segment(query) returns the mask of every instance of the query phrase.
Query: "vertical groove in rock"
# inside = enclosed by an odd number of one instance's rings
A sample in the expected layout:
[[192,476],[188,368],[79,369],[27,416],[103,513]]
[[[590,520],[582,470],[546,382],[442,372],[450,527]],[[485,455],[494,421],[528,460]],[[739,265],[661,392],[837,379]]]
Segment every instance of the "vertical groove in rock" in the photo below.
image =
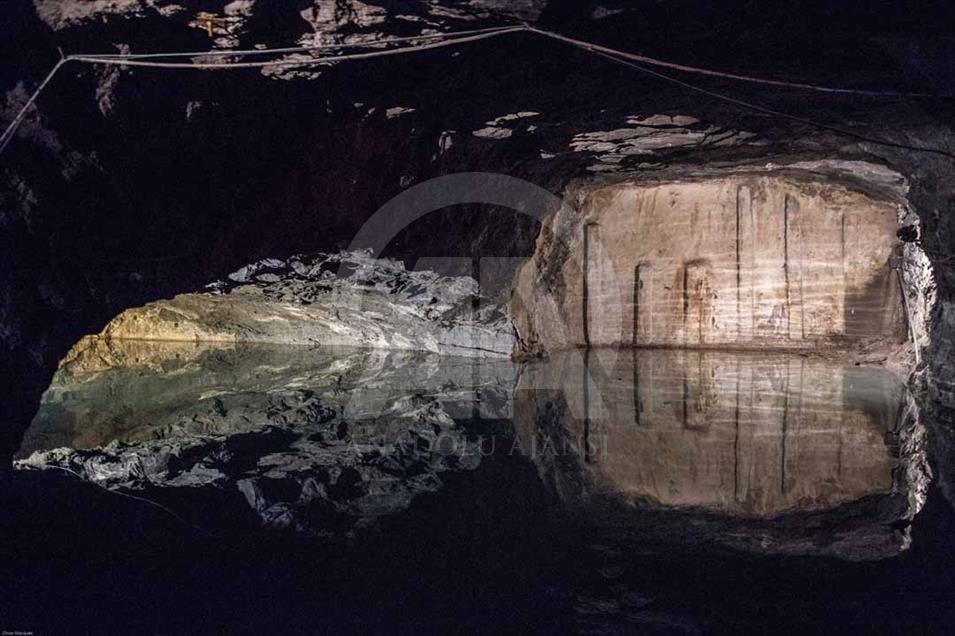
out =
[[591,341],[590,336],[589,313],[589,285],[590,263],[590,230],[594,223],[586,223],[583,228],[582,289],[582,297],[581,301],[582,309],[582,326],[584,345],[589,347]]
[[633,319],[632,324],[633,331],[632,340],[632,346],[636,347],[639,343],[638,339],[640,319],[640,307],[639,302],[640,288],[642,284],[641,277],[641,264],[634,265],[632,300]]
[[735,230],[736,234],[735,249],[736,285],[736,312],[737,318],[736,327],[737,339],[742,340],[741,298],[742,277],[741,274],[741,226],[740,222],[741,210],[741,196],[742,186],[737,186],[736,192],[735,223]]
[[734,500],[740,503],[740,470],[740,403],[741,379],[741,365],[738,359],[736,365],[735,409],[734,412],[734,438],[733,447],[734,461],[733,465],[734,487]]
[[688,340],[687,334],[688,324],[689,300],[688,283],[689,285],[689,269],[688,265],[684,265],[683,269],[682,288],[682,310],[683,340],[685,345]]

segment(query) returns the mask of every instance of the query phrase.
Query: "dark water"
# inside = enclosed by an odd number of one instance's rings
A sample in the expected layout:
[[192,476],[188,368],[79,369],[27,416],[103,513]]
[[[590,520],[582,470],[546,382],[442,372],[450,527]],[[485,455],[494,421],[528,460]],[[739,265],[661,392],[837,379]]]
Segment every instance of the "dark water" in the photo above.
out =
[[[914,551],[910,522],[923,506],[925,478],[911,440],[918,435],[902,382],[886,370],[842,365],[806,356],[692,351],[573,351],[526,364],[410,353],[247,346],[232,348],[133,342],[100,346],[82,353],[56,375],[19,453],[24,477],[57,473],[164,505],[136,516],[141,537],[188,535],[173,542],[203,571],[193,575],[225,625],[256,608],[253,623],[300,628],[319,615],[337,628],[369,631],[515,628],[622,633],[718,631],[746,627],[871,623],[863,600],[824,594],[815,582],[907,600],[879,588],[900,580],[895,571]],[[157,625],[205,625],[201,610],[167,589],[150,597],[150,578],[139,593],[150,599],[136,619],[156,620],[151,600],[172,598],[180,607]],[[97,598],[124,578],[101,564],[78,593]],[[249,575],[276,583],[250,592],[241,609],[229,603],[237,578]],[[97,489],[100,508],[138,503]],[[135,556],[154,565],[155,543]],[[902,610],[894,615],[906,625],[921,619]],[[276,597],[295,606],[275,612]],[[67,469],[31,471],[26,466]]]

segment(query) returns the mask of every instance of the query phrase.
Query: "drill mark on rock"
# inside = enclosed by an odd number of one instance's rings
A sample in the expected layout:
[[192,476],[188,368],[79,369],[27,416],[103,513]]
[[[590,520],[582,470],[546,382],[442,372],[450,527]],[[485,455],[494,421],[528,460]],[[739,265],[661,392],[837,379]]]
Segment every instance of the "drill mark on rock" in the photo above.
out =
[[637,349],[635,347],[631,349],[632,359],[632,393],[634,416],[634,423],[637,427],[641,425],[641,412],[640,387],[639,364]]
[[591,228],[597,225],[596,223],[586,223],[583,229],[582,298],[581,302],[582,306],[582,323],[583,337],[585,346],[589,347],[591,342],[590,333],[589,305],[590,295],[589,281],[590,269],[590,240]]
[[683,377],[682,384],[682,423],[684,428],[688,428],[688,412],[689,390],[689,384],[687,379]]
[[584,412],[584,458],[586,463],[593,463],[594,460],[592,452],[591,441],[591,408],[590,385],[590,357],[591,349],[588,347],[583,350],[582,387],[582,392]]
[[688,319],[689,303],[688,281],[689,271],[686,265],[683,269],[682,292],[682,317],[684,336],[684,341],[686,341],[687,319]]
[[740,491],[740,404],[741,382],[741,364],[738,359],[735,366],[736,372],[735,395],[734,425],[733,458],[734,500],[738,503],[742,501]]
[[642,286],[641,275],[641,265],[634,266],[633,275],[632,304],[633,319],[632,324],[633,331],[632,338],[632,346],[635,347],[638,345],[638,338],[640,318],[639,295]]
[[741,289],[742,285],[741,264],[741,225],[740,221],[741,211],[741,196],[742,186],[737,187],[736,197],[735,218],[735,255],[736,277],[736,313],[737,317],[736,326],[737,339],[740,340],[742,335],[741,331],[742,327],[742,322],[740,314],[741,306]]
[[783,388],[784,394],[784,402],[781,427],[781,447],[780,470],[780,494],[786,494],[786,471],[787,449],[788,425],[790,405],[790,376],[787,362],[786,373],[786,381]]
[[790,224],[790,216],[794,205],[793,198],[790,194],[786,194],[784,203],[783,224],[783,249],[784,253],[783,264],[786,302],[786,339],[791,338],[791,326],[792,304],[790,274],[789,226]]

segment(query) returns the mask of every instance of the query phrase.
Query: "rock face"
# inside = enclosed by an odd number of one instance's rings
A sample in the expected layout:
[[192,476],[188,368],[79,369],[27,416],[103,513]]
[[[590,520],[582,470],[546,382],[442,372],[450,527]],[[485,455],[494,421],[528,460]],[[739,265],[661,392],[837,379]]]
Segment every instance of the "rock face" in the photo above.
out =
[[526,265],[516,291],[513,312],[525,347],[551,350],[572,346],[723,346],[808,349],[822,345],[851,346],[879,341],[890,345],[905,342],[907,334],[900,273],[902,246],[896,236],[901,208],[892,200],[879,200],[825,181],[814,181],[803,173],[760,174],[688,179],[669,182],[621,183],[583,187],[578,193],[575,207],[564,206],[549,232],[542,233],[534,259]]
[[398,261],[377,259],[362,251],[335,255],[297,256],[285,261],[268,259],[231,273],[228,281],[212,284],[208,293],[185,294],[125,311],[108,324],[99,338],[207,342],[247,342],[333,346],[353,346],[428,351],[447,354],[509,356],[515,341],[509,318],[503,308],[481,300],[476,280],[466,277],[442,277],[432,272],[411,272]]
[[649,116],[631,116],[626,118],[624,127],[606,131],[589,131],[575,135],[568,146],[576,152],[592,152],[597,162],[587,168],[592,172],[613,172],[619,169],[622,161],[630,157],[642,157],[651,162],[656,152],[669,151],[683,147],[697,148],[759,143],[751,133],[702,124],[697,118],[680,115],[672,116],[657,114]]
[[[270,7],[254,0],[220,0],[216,2],[196,2],[188,0],[33,0],[37,16],[53,30],[58,31],[100,21],[106,25],[110,20],[165,19],[207,34],[214,48],[237,48],[249,34],[249,23],[269,16],[297,35],[295,42],[303,46],[318,46],[343,43],[373,43],[398,31],[404,35],[428,34],[451,27],[461,30],[501,20],[536,20],[545,6],[544,0],[524,0],[517,2],[493,0],[469,0],[462,2],[428,2],[417,0],[403,2],[399,5],[358,0],[314,0],[292,6]],[[297,76],[318,76],[306,73]]]

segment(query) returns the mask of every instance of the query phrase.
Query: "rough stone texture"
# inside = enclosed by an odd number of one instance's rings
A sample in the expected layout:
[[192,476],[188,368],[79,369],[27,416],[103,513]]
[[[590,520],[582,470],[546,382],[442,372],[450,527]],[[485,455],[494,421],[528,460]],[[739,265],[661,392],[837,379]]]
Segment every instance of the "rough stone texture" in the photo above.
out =
[[589,131],[575,135],[569,145],[575,152],[593,152],[597,162],[587,168],[593,172],[614,172],[620,169],[622,161],[629,157],[644,157],[650,162],[659,151],[672,151],[677,149],[728,146],[743,144],[759,144],[752,133],[703,124],[696,118],[682,115],[672,116],[658,114],[645,117],[631,116],[626,118],[626,127],[605,131]]
[[[549,233],[542,233],[534,260],[526,265],[517,288],[513,312],[525,347],[549,350],[588,344],[598,346],[731,346],[777,348],[806,348],[855,345],[871,342],[900,343],[906,340],[906,319],[897,269],[901,260],[901,244],[897,239],[900,211],[896,201],[877,200],[835,184],[771,172],[767,174],[656,183],[625,183],[581,188],[575,207],[564,206]],[[556,318],[561,328],[550,328]]]
[[[435,33],[450,27],[462,29],[497,20],[511,19],[536,20],[545,4],[542,0],[511,2],[495,0],[469,0],[462,2],[430,2],[419,0],[406,1],[397,5],[357,0],[319,0],[271,9],[254,0],[219,0],[215,2],[197,2],[193,0],[32,0],[38,17],[50,27],[58,31],[98,21],[107,24],[109,20],[163,18],[182,23],[207,35],[213,48],[237,48],[248,33],[248,23],[263,14],[275,13],[287,21],[295,15],[294,30],[300,33],[295,43],[304,46],[319,46],[344,43],[367,43],[372,45],[395,30],[405,31],[405,35]],[[319,73],[305,72],[286,73],[280,69],[273,69],[265,74],[289,77],[317,77]]]
[[363,251],[336,255],[296,256],[285,261],[270,259],[245,267],[230,275],[229,281],[211,285],[208,293],[186,294],[125,311],[110,322],[98,338],[210,342],[248,342],[420,350],[457,355],[511,355],[515,341],[509,319],[501,307],[481,300],[476,280],[466,277],[443,277],[431,272],[408,272],[401,262],[375,258]]
[[143,3],[139,0],[34,0],[33,2],[38,16],[53,29],[60,29],[87,21],[97,19],[104,15],[118,15],[133,14],[143,9]]

